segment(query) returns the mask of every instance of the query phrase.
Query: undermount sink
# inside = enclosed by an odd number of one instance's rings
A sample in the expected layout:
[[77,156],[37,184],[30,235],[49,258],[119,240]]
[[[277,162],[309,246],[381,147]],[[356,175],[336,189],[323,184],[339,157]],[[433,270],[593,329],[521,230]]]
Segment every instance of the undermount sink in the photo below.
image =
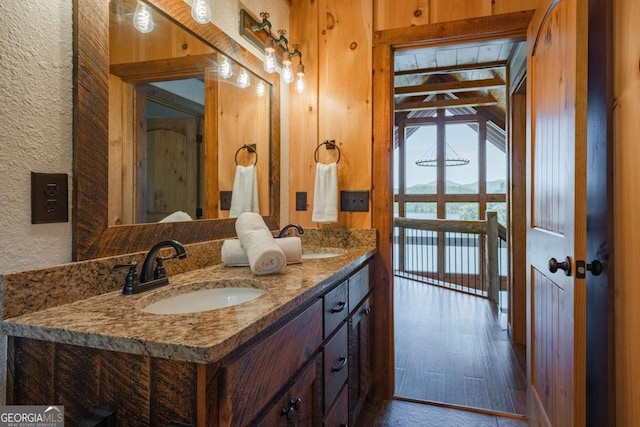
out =
[[259,281],[240,279],[229,279],[195,283],[173,288],[167,288],[150,295],[138,303],[138,308],[145,312],[155,314],[186,314],[214,310],[234,306],[257,298],[267,292]]
[[338,256],[343,255],[348,251],[342,248],[330,247],[303,247],[301,259],[317,259],[330,258]]

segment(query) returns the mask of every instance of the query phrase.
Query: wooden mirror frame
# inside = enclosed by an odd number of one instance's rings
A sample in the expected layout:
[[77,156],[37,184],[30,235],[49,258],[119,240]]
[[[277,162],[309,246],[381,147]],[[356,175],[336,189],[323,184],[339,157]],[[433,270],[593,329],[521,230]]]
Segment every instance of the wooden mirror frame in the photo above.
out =
[[[109,134],[108,119],[109,89],[109,0],[74,0],[73,53],[74,68],[73,113],[74,126],[73,139],[73,208],[72,216],[73,238],[73,261],[83,260],[147,250],[154,244],[164,239],[175,239],[185,244],[227,237],[235,236],[235,219],[216,219],[181,222],[108,226],[108,154]],[[264,218],[270,229],[278,229],[280,205],[280,84],[279,74],[268,74],[263,70],[262,61],[232,39],[213,24],[200,25],[191,18],[190,7],[182,0],[146,0],[152,5],[200,38],[249,70],[271,84],[271,139],[270,162],[270,215]]]

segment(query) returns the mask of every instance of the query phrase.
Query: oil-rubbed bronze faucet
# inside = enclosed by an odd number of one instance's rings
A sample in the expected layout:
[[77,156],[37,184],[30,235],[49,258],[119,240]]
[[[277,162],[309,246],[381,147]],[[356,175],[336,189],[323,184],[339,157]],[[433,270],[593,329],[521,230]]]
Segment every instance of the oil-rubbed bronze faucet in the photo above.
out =
[[281,238],[285,237],[286,233],[287,230],[291,228],[295,228],[300,235],[304,234],[304,230],[300,225],[291,223],[285,226],[281,229],[277,237]]
[[[167,260],[176,258],[182,259],[187,256],[185,248],[180,242],[173,240],[167,240],[158,243],[151,248],[147,254],[143,263],[140,278],[136,272],[137,262],[133,262],[129,264],[119,264],[114,266],[113,270],[129,269],[123,290],[123,295],[131,295],[160,287],[169,283],[165,268],[163,262]],[[167,247],[174,247],[175,253],[167,257],[162,257],[158,256],[161,249]]]

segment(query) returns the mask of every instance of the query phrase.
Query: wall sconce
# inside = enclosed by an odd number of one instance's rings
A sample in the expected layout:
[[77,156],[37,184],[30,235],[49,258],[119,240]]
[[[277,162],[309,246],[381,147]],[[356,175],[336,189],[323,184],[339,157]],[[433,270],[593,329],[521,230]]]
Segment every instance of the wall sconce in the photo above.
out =
[[[271,73],[275,72],[276,66],[275,47],[280,45],[283,49],[282,60],[282,75],[283,81],[287,84],[292,83],[295,79],[292,64],[292,58],[299,56],[299,61],[296,74],[298,78],[296,82],[296,92],[301,93],[305,90],[304,71],[304,66],[302,63],[302,56],[299,44],[292,45],[293,51],[289,51],[289,43],[286,37],[286,30],[282,29],[278,30],[279,38],[274,40],[271,33],[272,25],[269,20],[269,12],[261,12],[260,16],[263,22],[251,24],[251,28],[254,32],[264,30],[268,33],[264,44],[264,51],[265,55],[264,66],[265,71]],[[246,18],[246,14],[242,13],[240,19]]]
[[133,17],[133,25],[135,29],[142,33],[149,33],[154,29],[155,25],[151,11],[148,5],[139,1],[138,2]]
[[211,10],[209,0],[193,0],[191,14],[193,19],[197,22],[201,24],[208,24],[211,20]]

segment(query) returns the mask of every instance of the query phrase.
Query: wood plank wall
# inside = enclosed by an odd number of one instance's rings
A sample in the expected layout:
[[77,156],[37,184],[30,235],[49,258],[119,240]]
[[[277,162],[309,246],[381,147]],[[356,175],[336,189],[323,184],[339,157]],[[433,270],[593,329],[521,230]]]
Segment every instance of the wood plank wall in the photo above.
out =
[[[290,41],[301,45],[305,67],[307,86],[303,95],[297,94],[292,85],[289,90],[290,146],[289,176],[290,182],[289,220],[305,226],[320,226],[311,222],[315,176],[314,151],[317,145],[328,139],[335,139],[342,151],[339,167],[339,190],[372,190],[372,121],[372,70],[372,34],[377,31],[534,9],[538,0],[462,0],[455,2],[448,0],[415,0],[399,2],[394,0],[356,0],[347,2],[335,0],[293,0],[290,15]],[[339,212],[338,222],[329,226],[335,227],[370,228],[372,223],[371,212],[361,213]],[[307,192],[307,211],[296,211],[296,192]],[[334,153],[320,148],[321,162],[332,162],[335,158]]]
[[640,157],[640,146],[637,142],[637,137],[640,133],[640,52],[640,38],[636,37],[640,19],[640,2],[625,0],[614,0],[614,95],[615,99],[614,124],[614,247],[615,306],[616,396],[617,425],[624,426],[640,425],[640,364],[637,357],[640,352],[640,288],[638,284],[638,260],[640,256],[640,223],[637,218],[640,207],[640,193],[638,186],[640,171],[638,164]]

